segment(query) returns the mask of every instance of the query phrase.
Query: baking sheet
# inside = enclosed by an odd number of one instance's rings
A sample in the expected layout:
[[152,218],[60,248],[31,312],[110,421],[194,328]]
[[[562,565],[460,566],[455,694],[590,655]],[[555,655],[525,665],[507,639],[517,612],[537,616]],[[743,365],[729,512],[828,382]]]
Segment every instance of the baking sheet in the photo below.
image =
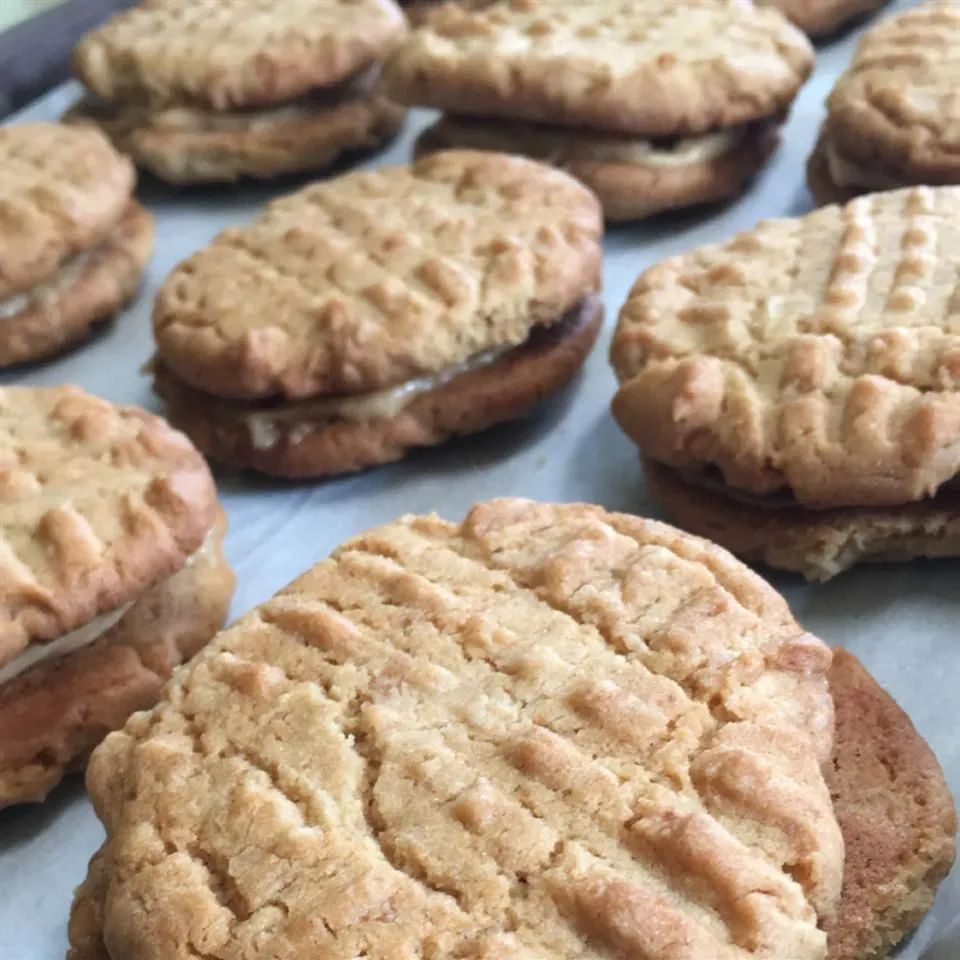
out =
[[[605,276],[606,330],[580,378],[564,396],[545,406],[537,417],[414,455],[403,462],[338,481],[312,484],[220,477],[220,491],[231,523],[225,549],[239,577],[231,614],[239,615],[270,595],[349,536],[405,512],[434,512],[459,520],[474,501],[500,495],[522,495],[545,500],[597,502],[611,509],[657,516],[644,488],[635,451],[607,415],[615,383],[606,359],[610,333],[629,286],[642,269],[665,256],[723,238],[766,217],[802,213],[812,205],[802,178],[805,158],[813,146],[825,96],[852,53],[856,31],[820,48],[817,70],[796,103],[779,153],[746,196],[726,207],[668,217],[651,224],[611,229],[606,242]],[[960,786],[960,561],[855,570],[824,586],[807,586],[792,576],[771,575],[805,626],[828,642],[851,648],[899,701],[937,753],[956,794]],[[151,353],[150,307],[157,288],[172,267],[227,226],[249,221],[269,198],[299,186],[290,180],[280,184],[177,192],[146,183],[139,193],[157,217],[157,248],[138,301],[107,330],[79,351],[26,373],[0,375],[0,383],[52,384],[76,383],[111,400],[161,409],[140,369]],[[70,896],[104,835],[76,777],[44,804],[0,812],[0,960],[58,960],[64,956]],[[905,960],[960,960],[960,872],[958,868],[941,888],[935,908],[899,955]],[[15,120],[55,119],[77,93],[67,85],[21,113]],[[415,132],[430,119],[426,112],[414,113],[402,138],[367,166],[406,161]],[[903,0],[890,9],[911,5]]]

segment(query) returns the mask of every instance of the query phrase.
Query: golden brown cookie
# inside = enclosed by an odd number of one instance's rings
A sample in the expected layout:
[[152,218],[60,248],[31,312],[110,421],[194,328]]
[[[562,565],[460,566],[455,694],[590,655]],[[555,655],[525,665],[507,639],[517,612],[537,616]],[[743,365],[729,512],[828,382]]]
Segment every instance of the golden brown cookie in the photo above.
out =
[[930,498],[895,506],[852,507],[812,510],[798,505],[788,497],[751,497],[717,482],[705,481],[702,476],[692,477],[648,459],[643,464],[648,487],[671,520],[683,528],[714,541],[747,561],[762,562],[774,568],[797,572],[810,580],[825,581],[856,565],[866,563],[900,562],[923,557],[931,558],[960,556],[960,491],[947,489]]
[[220,550],[225,523],[222,517],[203,545],[177,573],[139,595],[118,622],[91,644],[64,656],[45,660],[0,685],[0,805],[42,800],[66,773],[83,767],[91,750],[108,732],[120,728],[133,711],[151,708],[173,669],[200,649],[223,625],[235,579]]
[[798,27],[811,36],[818,37],[832,33],[857,18],[876,11],[889,0],[757,0],[758,6],[770,6],[778,9],[783,13]]
[[195,388],[229,398],[306,397],[322,394],[376,390],[453,367],[488,349],[520,345],[535,326],[555,322],[599,284],[602,220],[596,199],[572,178],[535,162],[497,154],[454,151],[432,155],[408,166],[351,174],[309,187],[272,203],[252,225],[229,230],[174,269],[158,294],[153,321],[159,357],[172,373]]
[[436,107],[461,114],[524,120],[648,137],[692,135],[775,116],[788,107],[812,67],[812,51],[805,37],[774,10],[757,10],[736,0],[691,0],[679,6],[674,0],[595,0],[589,3],[571,3],[566,0],[503,0],[476,10],[454,4],[442,5],[387,61],[384,77],[388,95],[401,102]]
[[778,143],[777,125],[771,122],[746,126],[667,143],[515,121],[485,121],[447,114],[423,132],[415,144],[418,154],[453,148],[488,150],[519,153],[564,169],[589,187],[599,199],[608,222],[638,220],[664,211],[724,200],[737,194],[763,166]]
[[960,188],[920,188],[860,197],[844,207],[829,207],[800,218],[765,222],[723,244],[706,247],[664,261],[639,277],[623,309],[610,354],[621,384],[612,408],[619,423],[649,458],[686,471],[715,467],[730,487],[759,496],[788,490],[800,504],[809,508],[891,506],[923,500],[960,475]]
[[227,951],[238,960],[264,956],[557,958],[605,956],[820,960],[827,946],[819,922],[835,913],[842,879],[842,840],[820,767],[831,758],[833,713],[828,681],[830,651],[796,624],[781,597],[724,551],[661,524],[582,505],[555,506],[506,499],[478,505],[462,524],[411,516],[357,537],[216,639],[168,686],[164,702],[106,739],[91,761],[86,782],[108,837],[79,896],[71,932],[74,959],[177,960]]
[[[936,757],[899,707],[851,654],[836,648],[828,677],[836,716],[834,750],[826,775],[845,845],[844,877],[839,909],[828,929],[828,960],[872,960],[881,957],[915,927],[932,902],[936,887],[948,872],[955,856],[956,810]],[[111,960],[103,944],[103,898],[110,881],[101,852],[92,859],[87,879],[78,890],[70,920],[71,960]]]
[[957,822],[955,803],[936,757],[896,702],[876,682],[853,655],[838,649],[834,653],[829,679],[835,707],[835,749],[827,777],[846,848],[843,888],[840,910],[829,928],[828,960],[872,960],[884,957],[917,925],[933,903],[936,890],[954,863]]
[[[829,98],[827,116],[819,149],[830,163],[830,180],[840,188],[858,192],[917,184],[960,184],[960,107],[956,83],[960,61],[960,5],[952,0],[925,0],[896,16],[885,19],[865,34],[847,71],[841,76]],[[816,178],[810,183],[817,195]]]
[[75,52],[74,65],[77,77],[103,100],[116,103],[140,103],[158,107],[192,105],[218,111],[271,106],[335,84],[381,60],[405,33],[405,19],[393,0],[293,0],[279,4],[273,0],[150,0],[115,16],[81,40]]
[[115,151],[98,131],[47,123],[37,123],[0,127],[0,270],[0,303],[44,281],[69,260],[106,240],[128,207],[134,183],[134,170],[130,162]]
[[410,448],[436,445],[451,437],[475,433],[496,424],[524,416],[541,400],[554,394],[572,381],[592,348],[602,325],[603,309],[598,298],[588,296],[562,320],[547,327],[537,327],[524,343],[482,364],[468,364],[461,372],[445,377],[428,377],[371,395],[323,398],[278,406],[263,406],[222,400],[187,386],[156,363],[154,373],[155,390],[165,399],[171,422],[184,431],[205,455],[220,465],[286,477],[322,477],[343,474],[400,459]]
[[96,324],[112,316],[136,294],[142,274],[153,248],[153,217],[135,201],[131,201],[108,237],[91,249],[72,258],[44,281],[0,303],[0,368],[50,356],[85,338]]
[[351,152],[371,149],[382,144],[400,130],[405,113],[404,109],[374,93],[333,99],[310,97],[278,107],[244,113],[220,114],[181,107],[160,111],[132,107],[124,109],[86,99],[72,109],[65,119],[72,123],[91,122],[99,125],[121,151],[130,155],[141,168],[172,184],[234,181],[244,177],[267,178],[295,172],[324,169]]
[[201,455],[163,420],[136,408],[115,406],[72,387],[40,388],[0,387],[0,541],[0,663],[6,663],[36,643],[52,640],[135,599],[146,589],[175,573],[201,544],[214,522],[217,504],[213,481]]

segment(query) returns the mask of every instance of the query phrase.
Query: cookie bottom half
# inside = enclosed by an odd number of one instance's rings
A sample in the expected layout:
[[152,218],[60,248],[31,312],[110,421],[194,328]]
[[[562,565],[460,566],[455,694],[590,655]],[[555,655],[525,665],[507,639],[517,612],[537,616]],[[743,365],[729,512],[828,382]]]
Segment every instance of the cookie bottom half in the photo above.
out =
[[50,357],[85,339],[96,324],[109,318],[134,296],[139,286],[142,274],[153,248],[153,217],[135,201],[131,201],[110,235],[100,245],[70,261],[44,283],[0,305],[0,368]]
[[[852,655],[837,650],[829,677],[836,713],[835,749],[826,775],[847,850],[841,903],[829,933],[829,960],[876,960],[914,928],[931,904],[937,887],[954,861],[955,806],[936,758],[901,709]],[[77,891],[71,915],[69,960],[114,960],[103,941],[104,900],[110,881],[109,851],[104,848],[93,857],[86,880]]]
[[214,398],[184,384],[159,362],[155,370],[155,389],[167,401],[169,418],[209,457],[222,465],[284,477],[324,477],[348,473],[399,459],[411,448],[436,445],[453,436],[467,435],[524,415],[542,399],[562,389],[577,373],[593,346],[601,326],[603,310],[599,298],[590,295],[555,324],[534,329],[527,341],[482,365],[470,368],[433,388],[416,394],[398,410],[361,419],[331,417],[322,398],[320,413],[309,400],[279,409]]
[[724,495],[717,486],[692,483],[675,470],[646,458],[644,467],[648,485],[671,519],[685,529],[716,542],[743,559],[800,574],[810,580],[825,581],[860,563],[900,562],[912,559],[960,556],[960,491],[944,491],[929,499],[891,507],[858,507],[811,510],[791,502],[768,506]]
[[163,180],[176,185],[235,181],[244,178],[263,178],[327,169],[346,154],[374,149],[386,143],[401,129],[406,110],[377,94],[368,94],[313,106],[278,108],[259,119],[241,114],[218,116],[189,111],[169,111],[169,116],[134,110],[128,112],[88,101],[80,102],[65,116],[69,122],[93,122],[107,134],[118,149],[130,155],[139,166]]
[[588,131],[566,130],[559,127],[518,122],[490,122],[446,115],[422,133],[414,147],[418,155],[445,149],[458,148],[518,153],[558,166],[579,179],[597,195],[608,222],[638,220],[668,211],[717,202],[736,196],[763,167],[779,142],[779,124],[771,120],[673,143],[603,135]]
[[890,0],[759,0],[758,5],[776,7],[798,27],[810,36],[821,37],[834,33],[855,19],[874,12],[886,4]]
[[807,184],[816,202],[820,205],[846,203],[858,196],[874,192],[880,192],[923,183],[923,178],[889,172],[877,168],[876,164],[862,161],[846,155],[834,141],[829,129],[825,126],[821,131],[814,149],[807,162]]
[[226,520],[221,515],[205,546],[190,563],[173,576],[143,593],[113,627],[91,644],[65,656],[42,661],[0,686],[0,807],[43,799],[67,773],[83,768],[90,751],[107,733],[122,726],[131,713],[153,706],[173,669],[196,653],[222,627],[234,585],[234,577],[221,552]]
[[825,774],[847,850],[839,911],[829,931],[828,960],[880,960],[916,926],[932,905],[938,884],[945,878],[954,861],[957,824],[955,803],[936,757],[903,711],[852,654],[837,649],[829,676],[835,708],[835,742],[833,759]]

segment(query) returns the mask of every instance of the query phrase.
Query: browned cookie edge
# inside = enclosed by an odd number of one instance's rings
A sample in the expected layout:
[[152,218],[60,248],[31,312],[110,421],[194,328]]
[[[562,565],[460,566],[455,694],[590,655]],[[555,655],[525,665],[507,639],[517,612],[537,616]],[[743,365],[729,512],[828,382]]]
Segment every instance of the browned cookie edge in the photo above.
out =
[[792,505],[772,509],[742,502],[684,480],[676,470],[645,458],[644,467],[648,485],[671,519],[683,528],[719,544],[745,560],[764,563],[778,569],[801,573],[806,579],[825,581],[860,563],[898,562],[921,557],[960,557],[960,492],[943,492],[930,499],[892,507],[838,508],[816,511]]
[[954,860],[957,823],[954,801],[936,757],[900,707],[851,653],[836,649],[830,675],[836,726],[834,757],[826,775],[847,849],[843,889],[838,915],[829,930],[828,960],[879,960],[919,923],[932,904],[937,887],[947,874]]

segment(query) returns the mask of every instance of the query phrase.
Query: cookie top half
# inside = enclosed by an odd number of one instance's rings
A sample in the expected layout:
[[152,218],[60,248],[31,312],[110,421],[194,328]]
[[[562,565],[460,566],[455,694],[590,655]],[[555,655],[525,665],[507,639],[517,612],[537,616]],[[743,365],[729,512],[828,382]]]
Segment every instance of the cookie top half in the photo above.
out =
[[768,221],[722,245],[706,247],[665,261],[641,275],[622,310],[611,354],[620,382],[613,414],[651,458],[678,468],[718,468],[729,485],[761,495],[788,488],[800,502],[813,507],[904,503],[928,496],[960,473],[960,187],[910,189],[858,198],[844,207],[831,206],[798,219]]
[[680,4],[672,0],[504,0],[479,9],[443,6],[390,57],[383,74],[389,95],[402,102],[431,106],[457,113],[514,118],[645,136],[694,134],[776,115],[790,103],[812,68],[813,56],[809,41],[776,10],[759,9],[739,0],[694,0]]
[[600,283],[602,217],[594,195],[568,175],[530,160],[493,153],[453,151],[432,155],[408,166],[356,173],[313,185],[273,203],[250,226],[228,230],[173,271],[158,295],[153,319],[159,355],[176,374],[199,389],[229,397],[304,396],[375,389],[455,365],[486,349],[520,344],[534,325],[553,323]]
[[338,82],[381,59],[406,31],[404,15],[392,0],[146,0],[133,9],[116,15],[84,38],[75,51],[74,70],[87,87],[107,101],[142,102],[158,106],[187,103],[219,110],[270,105]]
[[864,35],[852,63],[837,84],[828,101],[830,135],[845,154],[872,162],[894,173],[900,171],[928,183],[960,182],[960,5],[953,0],[926,0],[899,15],[884,20]]
[[198,548],[214,522],[216,505],[214,485],[203,459],[190,443],[162,420],[136,408],[115,406],[72,387],[40,388],[0,387],[0,665],[15,657],[29,642],[55,639],[134,599],[140,592],[182,567],[188,555]]
[[[680,956],[738,960],[824,957],[825,943],[816,912],[830,913],[839,894],[843,847],[819,764],[829,757],[833,722],[828,684],[829,650],[795,624],[781,598],[726,552],[662,524],[588,507],[506,500],[477,505],[462,525],[412,516],[357,537],[220,636],[168,688],[167,701],[108,739],[92,760],[87,785],[109,836],[99,861],[104,881],[103,938],[132,958],[187,956],[200,929],[206,953],[256,954],[564,960],[577,956]],[[210,864],[230,864],[229,903]]]
[[135,180],[133,164],[112,147],[105,137],[96,130],[49,123],[35,123],[0,127],[0,301],[43,281],[67,259],[97,244],[109,234],[128,205]]

